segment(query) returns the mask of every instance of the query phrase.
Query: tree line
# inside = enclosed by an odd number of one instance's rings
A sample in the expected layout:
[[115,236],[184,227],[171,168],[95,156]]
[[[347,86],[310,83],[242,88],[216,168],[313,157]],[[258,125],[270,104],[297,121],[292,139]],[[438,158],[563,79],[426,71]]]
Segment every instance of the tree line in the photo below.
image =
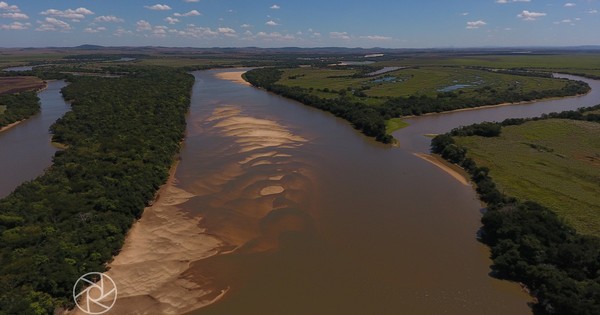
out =
[[190,96],[194,78],[185,72],[168,68],[148,67],[132,67],[129,75],[120,78],[72,77],[70,84],[62,90],[65,99],[72,102],[72,109],[52,126],[53,140],[65,144],[67,149],[57,152],[53,159],[53,165],[41,176],[20,186],[11,194],[0,201],[0,314],[52,314],[56,308],[73,307],[72,293],[73,285],[80,276],[90,271],[104,272],[106,264],[121,248],[127,231],[153,198],[159,186],[165,182],[185,131],[185,115],[189,107]]
[[455,129],[448,133],[437,136],[432,140],[431,147],[433,153],[439,154],[450,162],[460,165],[470,174],[481,200],[487,203],[487,210],[482,218],[483,227],[480,239],[491,248],[493,262],[492,269],[496,277],[524,283],[537,299],[533,307],[535,314],[587,315],[600,314],[600,238],[581,235],[557,216],[554,212],[532,201],[520,201],[499,191],[489,174],[489,169],[485,167],[478,167],[472,159],[466,156],[467,149],[455,143],[453,136],[478,135],[492,137],[501,134],[495,131],[504,126],[517,125],[527,122],[554,118],[592,121],[600,123],[600,115],[588,112],[600,109],[600,104],[591,108],[550,114],[535,118],[523,119],[508,119],[500,123],[484,123]]
[[420,115],[427,113],[438,112],[511,102],[527,101],[550,97],[561,97],[587,93],[590,89],[589,85],[580,81],[567,81],[565,87],[559,90],[531,91],[524,93],[515,89],[503,91],[497,91],[490,87],[484,87],[477,91],[477,96],[465,98],[454,92],[440,93],[435,96],[427,96],[427,95],[391,98],[378,106],[371,106],[355,98],[349,93],[341,93],[335,98],[322,98],[312,94],[310,89],[295,86],[293,87],[277,84],[283,73],[281,69],[273,67],[259,68],[244,73],[247,81],[256,86],[316,108],[327,111],[350,122],[354,128],[368,136],[373,137],[378,141],[385,143],[393,142],[392,136],[386,133],[385,121],[393,118],[405,116]]
[[26,92],[0,95],[0,106],[5,106],[5,110],[0,113],[0,128],[4,127],[15,122],[28,118],[40,111],[40,101],[35,91],[28,91]]

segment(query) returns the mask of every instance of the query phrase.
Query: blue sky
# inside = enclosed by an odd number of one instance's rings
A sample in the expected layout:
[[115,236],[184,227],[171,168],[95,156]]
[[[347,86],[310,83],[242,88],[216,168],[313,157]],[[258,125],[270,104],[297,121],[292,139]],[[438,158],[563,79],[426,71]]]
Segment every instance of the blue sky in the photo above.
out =
[[389,0],[305,0],[301,1],[189,0],[9,0],[0,2],[0,47],[74,46],[84,44],[127,46],[243,47],[247,46],[270,47],[317,47],[332,46],[355,47],[422,48],[443,47],[600,45],[600,0],[561,1],[525,0],[446,0],[442,1],[420,0],[393,1]]

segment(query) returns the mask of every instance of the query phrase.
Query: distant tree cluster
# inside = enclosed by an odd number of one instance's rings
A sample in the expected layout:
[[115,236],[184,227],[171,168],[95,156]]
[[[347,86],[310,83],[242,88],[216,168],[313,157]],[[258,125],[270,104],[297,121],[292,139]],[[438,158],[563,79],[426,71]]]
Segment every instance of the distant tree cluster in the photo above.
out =
[[327,88],[323,89],[324,92],[338,93],[338,98],[321,98],[311,93],[311,89],[285,86],[277,83],[281,78],[284,72],[276,67],[254,69],[245,74],[246,79],[253,85],[317,108],[327,111],[350,122],[357,129],[383,143],[390,143],[394,139],[386,133],[385,121],[393,118],[405,116],[420,115],[427,113],[438,112],[511,102],[528,101],[550,97],[561,97],[587,93],[591,89],[586,83],[579,81],[567,81],[565,87],[559,90],[533,91],[525,93],[516,90],[498,91],[490,87],[486,88],[481,88],[477,95],[468,98],[460,97],[454,92],[439,93],[435,96],[427,96],[427,95],[391,98],[379,106],[371,106],[355,98],[367,95],[362,91],[355,91],[349,94],[347,90],[331,91]]
[[[461,166],[471,174],[471,178],[477,184],[477,191],[482,201],[489,205],[482,219],[483,226],[482,241],[491,247],[493,263],[492,268],[495,276],[524,283],[538,300],[533,309],[538,314],[583,315],[600,314],[600,238],[580,235],[550,210],[536,203],[529,201],[521,202],[500,192],[489,175],[489,169],[485,167],[478,167],[474,161],[466,156],[467,149],[456,144],[452,136],[474,135],[478,130],[487,129],[488,123],[456,129],[449,133],[440,135],[433,139],[431,144],[432,152],[440,154],[446,159]],[[517,125],[528,121],[555,118],[583,120],[600,122],[599,115],[587,112],[600,109],[599,105],[591,108],[549,114],[538,118],[528,119],[510,119],[495,125],[500,126]]]
[[126,233],[134,221],[153,198],[160,185],[164,183],[183,137],[193,78],[190,74],[167,68],[131,68],[130,75],[119,78],[77,77],[62,91],[65,99],[72,101],[72,110],[52,126],[53,140],[68,145],[66,150],[57,152],[52,165],[45,174],[34,180],[21,185],[10,195],[0,201],[0,314],[52,314],[56,308],[73,306],[72,289],[77,278],[90,271],[104,271],[106,264],[120,250]]
[[24,92],[13,94],[0,95],[0,105],[5,106],[5,110],[0,113],[0,128],[10,124],[30,117],[40,111],[40,105],[38,96],[33,90],[28,92]]

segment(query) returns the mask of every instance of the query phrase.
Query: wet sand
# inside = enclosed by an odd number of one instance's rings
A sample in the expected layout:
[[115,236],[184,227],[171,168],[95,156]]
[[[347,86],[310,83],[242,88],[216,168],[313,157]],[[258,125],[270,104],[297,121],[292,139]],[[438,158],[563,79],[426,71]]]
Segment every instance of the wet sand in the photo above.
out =
[[470,185],[469,181],[465,177],[465,176],[461,174],[447,165],[442,161],[433,155],[420,153],[414,153],[414,155],[433,164],[464,185]]
[[221,79],[230,81],[241,84],[250,86],[250,83],[243,79],[242,76],[246,71],[238,71],[234,72],[225,72],[217,73],[216,76]]
[[[214,291],[210,279],[189,278],[183,274],[193,262],[217,254],[223,244],[220,240],[199,228],[200,217],[188,218],[179,206],[195,196],[178,187],[175,175],[178,163],[172,167],[167,183],[161,187],[153,205],[145,209],[140,220],[134,223],[127,236],[122,250],[109,265],[106,274],[114,280],[118,290],[118,298],[112,310],[115,314],[178,314],[196,309],[212,303],[222,297],[226,290]],[[71,314],[85,314],[76,308]]]
[[21,121],[17,121],[13,123],[7,125],[1,128],[0,127],[0,132],[2,132],[10,129],[16,126],[20,123],[24,121],[25,120],[19,120]]

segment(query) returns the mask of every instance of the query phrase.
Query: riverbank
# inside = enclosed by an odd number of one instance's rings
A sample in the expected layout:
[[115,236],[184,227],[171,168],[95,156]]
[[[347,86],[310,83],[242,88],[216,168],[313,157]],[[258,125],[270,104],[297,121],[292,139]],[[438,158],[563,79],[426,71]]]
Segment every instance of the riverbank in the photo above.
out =
[[[0,133],[8,130],[16,126],[22,122],[32,117],[33,115],[30,116],[25,118],[14,122],[2,127],[0,127]],[[47,89],[48,85],[48,81],[43,81],[43,86],[39,87],[41,88],[36,89],[36,93],[39,93]]]
[[[167,182],[160,188],[152,205],[145,208],[141,217],[131,228],[126,236],[124,244],[120,252],[108,266],[106,274],[114,280],[118,290],[118,298],[112,311],[119,314],[141,313],[182,314],[209,305],[222,297],[226,291],[212,291],[209,278],[203,284],[199,278],[185,278],[184,274],[194,262],[217,254],[223,243],[215,237],[204,233],[203,229],[199,227],[201,217],[190,218],[178,207],[196,195],[177,187],[176,173],[179,162],[175,162],[171,168]],[[69,314],[84,314],[76,309]]]
[[544,101],[560,100],[565,99],[581,97],[591,93],[591,90],[587,92],[569,96],[561,97],[551,97],[518,102],[507,102],[498,104],[490,105],[485,105],[476,107],[464,108],[453,110],[438,112],[426,113],[418,116],[414,115],[399,117],[402,119],[407,119],[416,117],[429,116],[440,115],[459,112],[472,111],[494,108],[509,106],[517,105],[521,105],[532,104]]
[[436,166],[451,176],[459,182],[464,185],[469,186],[470,184],[466,172],[454,168],[458,168],[457,166],[451,165],[440,157],[436,155],[419,153],[414,153],[414,155],[422,159],[427,161]]
[[8,130],[16,126],[20,123],[26,120],[27,119],[23,119],[18,121],[17,121],[0,128],[0,133]]

